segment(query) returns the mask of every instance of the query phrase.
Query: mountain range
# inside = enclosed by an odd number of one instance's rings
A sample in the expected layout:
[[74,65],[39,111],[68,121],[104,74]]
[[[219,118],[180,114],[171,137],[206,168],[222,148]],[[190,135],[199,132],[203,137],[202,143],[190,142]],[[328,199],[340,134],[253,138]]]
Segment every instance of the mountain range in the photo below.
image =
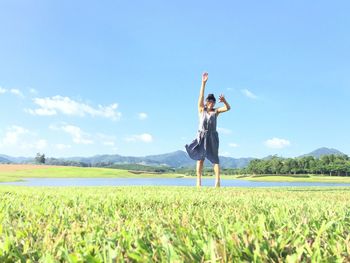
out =
[[[124,156],[116,154],[117,155],[98,155],[90,157],[80,157],[58,158],[48,158],[47,161],[53,163],[62,161],[84,163],[93,166],[103,163],[108,164],[139,164],[151,166],[166,166],[176,168],[187,167],[191,167],[195,166],[195,161],[188,156],[186,152],[180,150],[174,152],[156,155],[151,155],[143,157]],[[247,166],[251,160],[256,159],[251,157],[243,158],[236,158],[220,156],[221,167],[226,168],[242,168]],[[338,150],[324,147],[315,150],[307,154],[302,155],[297,157],[312,156],[319,159],[322,155],[328,155],[332,154],[339,155],[345,155]],[[0,163],[33,163],[35,158],[21,157],[16,157],[0,154]],[[206,160],[204,166],[211,166],[210,162]],[[262,159],[268,159],[272,156],[268,156]]]

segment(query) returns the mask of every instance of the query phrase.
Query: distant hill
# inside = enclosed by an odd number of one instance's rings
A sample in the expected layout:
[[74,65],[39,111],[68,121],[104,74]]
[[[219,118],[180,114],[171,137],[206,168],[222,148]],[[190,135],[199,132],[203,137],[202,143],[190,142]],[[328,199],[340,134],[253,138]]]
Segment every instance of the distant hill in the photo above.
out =
[[0,163],[11,163],[11,161],[5,158],[0,156]]
[[7,160],[8,162],[19,163],[27,163],[33,161],[34,158],[22,157],[14,157],[2,154],[0,154],[0,158]]
[[[251,160],[256,159],[254,158],[249,157],[245,158],[236,158],[220,156],[220,166],[224,168],[242,168],[247,167]],[[208,161],[208,165],[212,165],[209,163]]]
[[[156,155],[151,155],[142,157],[124,156],[116,154],[117,155],[98,155],[90,157],[80,157],[58,158],[47,158],[47,164],[60,165],[73,165],[80,166],[83,164],[86,166],[102,166],[124,164],[134,164],[148,166],[164,166],[174,168],[180,168],[195,167],[196,162],[189,157],[185,151],[180,150],[178,151]],[[247,166],[251,160],[255,159],[257,158],[236,158],[220,156],[221,168],[243,168]],[[332,154],[341,155],[345,154],[335,149],[325,148],[319,148],[312,152],[298,157],[311,156],[318,158],[323,155],[328,155]],[[32,163],[35,158],[19,157],[13,157],[5,155],[0,155],[0,162],[25,163]],[[204,164],[207,167],[212,165],[207,159]],[[272,158],[275,156],[271,155],[262,159],[267,160]]]
[[284,158],[282,156],[274,155],[269,155],[261,159],[264,160],[270,160],[276,157],[280,158]]
[[[98,155],[90,157],[80,157],[62,158],[62,160],[69,161],[73,161],[86,163],[94,166],[99,163],[127,164],[138,164],[150,166],[167,166],[175,168],[190,167],[195,166],[196,162],[189,157],[185,151],[178,150],[174,152],[156,155],[151,155],[143,157],[138,157],[115,155]],[[242,168],[246,166],[253,158],[242,158],[234,159],[236,158],[226,157],[220,156],[221,166],[224,168]],[[206,160],[204,166],[211,166],[210,162]]]
[[305,154],[298,157],[301,157],[312,156],[316,158],[319,158],[324,155],[346,155],[340,151],[339,150],[330,148],[322,147],[323,148],[319,148],[307,154]]
[[[180,168],[193,167],[196,165],[196,161],[192,160],[185,151],[178,150],[174,152],[156,155],[152,155],[141,157],[125,156],[117,155],[98,155],[90,157],[80,157],[58,158],[47,158],[47,164],[60,165],[58,164],[73,165],[85,164],[88,166],[100,166],[104,164],[110,165],[115,164],[135,164],[149,166],[165,166],[175,168]],[[234,159],[236,158],[226,157],[220,156],[221,168],[242,168],[248,165],[253,158],[242,158]],[[4,155],[0,155],[0,157],[3,157],[6,162],[10,161],[14,163],[31,163],[35,160],[33,158],[17,157],[13,157]],[[204,164],[206,166],[212,166],[210,162],[206,160]]]

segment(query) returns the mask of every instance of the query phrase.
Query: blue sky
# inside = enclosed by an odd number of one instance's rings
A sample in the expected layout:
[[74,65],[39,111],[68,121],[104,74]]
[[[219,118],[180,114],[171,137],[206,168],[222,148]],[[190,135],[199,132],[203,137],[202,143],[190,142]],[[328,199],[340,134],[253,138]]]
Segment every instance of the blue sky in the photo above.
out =
[[139,156],[184,150],[184,145],[195,138],[198,123],[197,102],[202,72],[209,71],[206,93],[224,94],[232,109],[219,117],[220,154],[235,157],[263,157],[270,154],[294,157],[324,146],[338,149],[350,155],[349,131],[350,67],[350,19],[348,12],[350,5],[348,1],[140,1],[26,1],[6,0],[0,2],[0,109],[1,113],[0,132],[0,153],[18,156],[33,156],[38,152],[44,152],[48,156],[89,156],[97,154],[115,154]]

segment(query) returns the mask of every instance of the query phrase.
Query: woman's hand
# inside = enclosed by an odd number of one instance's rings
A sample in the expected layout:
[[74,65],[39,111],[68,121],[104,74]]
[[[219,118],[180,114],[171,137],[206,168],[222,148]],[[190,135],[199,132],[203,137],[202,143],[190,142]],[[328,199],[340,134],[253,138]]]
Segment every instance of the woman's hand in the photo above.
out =
[[205,71],[202,75],[202,82],[206,83],[208,79],[208,73],[206,72]]
[[217,114],[228,111],[228,109],[229,111],[231,107],[230,106],[226,100],[223,94],[222,93],[219,97],[219,101],[224,103],[224,106],[217,109]]
[[219,101],[222,102],[226,102],[226,100],[223,94],[222,93],[219,97]]

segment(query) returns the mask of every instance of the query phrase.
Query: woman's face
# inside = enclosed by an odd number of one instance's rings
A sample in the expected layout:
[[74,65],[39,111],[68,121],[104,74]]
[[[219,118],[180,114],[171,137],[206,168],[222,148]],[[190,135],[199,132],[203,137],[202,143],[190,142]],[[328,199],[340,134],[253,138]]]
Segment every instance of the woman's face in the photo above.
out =
[[211,100],[208,100],[206,103],[206,105],[209,110],[213,109],[215,105],[215,101]]

